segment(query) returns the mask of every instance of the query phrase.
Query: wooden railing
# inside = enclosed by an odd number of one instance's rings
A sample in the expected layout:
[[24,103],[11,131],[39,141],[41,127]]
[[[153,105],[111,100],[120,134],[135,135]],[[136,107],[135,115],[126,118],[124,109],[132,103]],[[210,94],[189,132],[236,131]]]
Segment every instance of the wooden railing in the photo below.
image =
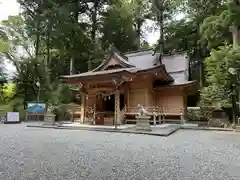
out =
[[[183,112],[182,108],[178,113],[178,110],[172,109],[168,109],[163,107],[155,106],[151,106],[149,107],[144,107],[148,113],[148,115],[153,116],[153,119],[154,125],[156,121],[161,121],[165,122],[166,121],[166,117],[175,116],[179,116],[179,117],[182,123],[184,121]],[[125,111],[125,115],[129,116],[137,116],[135,115],[139,114],[139,108],[137,107],[128,107],[126,113]]]
[[[182,123],[183,119],[183,112],[181,109],[178,113],[176,110],[172,109],[167,109],[162,107],[156,106],[155,106],[144,107],[147,111],[149,116],[152,116],[152,120],[151,120],[155,125],[157,121],[158,122],[163,122],[163,124],[166,120],[166,117],[171,116],[178,116],[180,119]],[[113,122],[113,123],[110,124],[114,124],[114,117],[114,112],[96,112],[95,108],[93,107],[88,109],[88,119],[89,123],[91,121],[93,124],[97,121],[95,120],[101,119],[101,121],[104,125],[106,121],[108,125],[111,122]],[[134,119],[128,120],[131,121],[135,121],[135,116],[139,114],[139,108],[137,107],[130,107],[124,106],[124,107],[120,112],[120,122],[123,123],[129,117]]]

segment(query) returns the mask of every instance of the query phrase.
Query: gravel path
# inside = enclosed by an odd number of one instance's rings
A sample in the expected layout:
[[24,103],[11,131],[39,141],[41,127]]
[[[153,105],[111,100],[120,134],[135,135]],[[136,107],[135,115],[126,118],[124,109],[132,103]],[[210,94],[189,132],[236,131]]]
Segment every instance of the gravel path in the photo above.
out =
[[153,136],[112,133],[65,130],[26,128],[24,124],[16,125],[6,125],[0,124],[0,180],[86,180],[123,180],[127,179],[140,180],[197,180],[240,180],[240,133],[226,132],[199,131],[181,130],[168,137],[159,137]]

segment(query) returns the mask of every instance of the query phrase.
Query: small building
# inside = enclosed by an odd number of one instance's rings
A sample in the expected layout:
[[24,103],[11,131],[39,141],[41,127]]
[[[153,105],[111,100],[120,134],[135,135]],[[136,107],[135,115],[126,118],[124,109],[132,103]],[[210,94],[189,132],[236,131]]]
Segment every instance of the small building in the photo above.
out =
[[[181,120],[180,119],[181,112],[185,117],[187,106],[187,97],[195,88],[197,84],[193,81],[188,81],[188,59],[184,53],[169,55],[165,55],[161,56],[152,50],[148,50],[125,53],[123,54],[113,46],[110,50],[109,53],[98,67],[91,71],[79,74],[62,76],[62,81],[69,84],[82,85],[82,87],[79,92],[81,94],[82,108],[81,112],[82,116],[81,121],[84,123],[88,123],[92,120],[97,124],[121,124],[126,120],[133,119],[138,113],[138,105],[140,105],[147,109],[150,114],[154,115],[154,113],[159,115],[164,114],[166,118]],[[94,112],[93,119],[89,117]]]

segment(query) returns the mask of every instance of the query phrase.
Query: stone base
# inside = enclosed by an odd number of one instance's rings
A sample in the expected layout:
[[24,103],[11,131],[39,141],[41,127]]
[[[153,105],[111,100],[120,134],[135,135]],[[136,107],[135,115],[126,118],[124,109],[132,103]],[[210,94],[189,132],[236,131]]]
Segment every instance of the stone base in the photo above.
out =
[[55,115],[53,114],[45,114],[44,117],[44,121],[43,125],[54,125],[55,123]]
[[136,130],[143,131],[152,131],[151,126],[150,128],[150,124],[149,122],[150,116],[139,115],[141,116],[136,116]]

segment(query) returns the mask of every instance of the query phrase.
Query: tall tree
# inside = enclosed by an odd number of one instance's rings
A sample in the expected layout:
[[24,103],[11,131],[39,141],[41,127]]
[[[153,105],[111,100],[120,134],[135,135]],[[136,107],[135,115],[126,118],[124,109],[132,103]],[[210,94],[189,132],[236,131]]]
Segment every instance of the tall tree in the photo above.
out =
[[116,3],[111,6],[108,7],[107,11],[103,14],[102,21],[102,27],[101,31],[103,35],[102,38],[102,44],[104,49],[106,49],[112,44],[114,44],[120,51],[124,52],[132,50],[135,50],[139,47],[136,43],[136,32],[133,26],[135,14],[135,7],[133,3],[124,1],[125,0],[120,0],[122,1],[116,1]]

